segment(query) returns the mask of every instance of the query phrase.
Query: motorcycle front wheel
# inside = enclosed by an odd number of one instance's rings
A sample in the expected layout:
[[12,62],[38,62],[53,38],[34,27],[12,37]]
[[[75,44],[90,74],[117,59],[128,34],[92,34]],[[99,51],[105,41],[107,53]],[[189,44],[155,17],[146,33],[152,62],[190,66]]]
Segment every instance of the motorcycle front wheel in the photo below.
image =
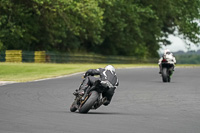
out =
[[70,111],[73,112],[75,112],[77,109],[75,101],[76,102],[75,100],[70,107]]

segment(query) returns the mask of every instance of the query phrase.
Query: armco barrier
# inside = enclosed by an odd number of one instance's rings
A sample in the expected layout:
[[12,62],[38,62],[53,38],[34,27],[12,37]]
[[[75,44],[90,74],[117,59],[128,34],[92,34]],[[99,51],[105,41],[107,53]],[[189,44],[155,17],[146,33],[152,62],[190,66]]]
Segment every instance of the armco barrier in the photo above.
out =
[[22,62],[34,62],[35,61],[34,57],[35,57],[34,53],[36,52],[34,51],[22,51]]
[[5,52],[6,56],[5,55],[6,62],[22,62],[22,50],[6,50],[6,54]]
[[0,51],[0,62],[5,62],[5,51]]
[[142,59],[134,57],[120,56],[106,56],[98,55],[80,54],[74,54],[62,53],[58,53],[47,51],[32,51],[10,50],[5,51],[7,52],[1,51],[0,60],[2,62],[6,61],[7,62],[27,62],[46,63],[96,63],[115,64],[126,64],[145,63],[157,63],[157,60],[159,59]]

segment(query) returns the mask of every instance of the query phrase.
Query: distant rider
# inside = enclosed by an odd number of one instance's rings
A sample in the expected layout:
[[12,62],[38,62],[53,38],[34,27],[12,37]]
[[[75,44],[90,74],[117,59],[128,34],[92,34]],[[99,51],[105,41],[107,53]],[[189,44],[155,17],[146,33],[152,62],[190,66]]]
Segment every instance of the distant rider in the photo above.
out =
[[[116,74],[115,69],[112,65],[108,65],[104,68],[92,69],[90,69],[86,72],[84,78],[85,76],[85,78],[82,83],[79,89],[79,93],[80,95],[84,95],[85,92],[88,87],[93,85],[95,81],[99,80],[103,81],[107,81],[106,80],[110,82],[113,86],[116,86],[113,88],[109,88],[109,90],[102,94],[104,98],[105,96],[107,100],[103,103],[106,107],[109,103],[110,104],[112,98],[114,94],[115,90],[119,84],[119,82]],[[100,76],[99,78],[95,77],[94,76],[94,75],[98,75]]]
[[174,56],[173,57],[173,53],[171,53],[169,49],[165,49],[167,50],[164,50],[164,54],[162,56],[159,60],[158,62],[160,71],[159,72],[160,75],[162,72],[162,65],[161,64],[163,59],[166,59],[170,62],[167,63],[173,64],[173,72],[175,67],[176,61],[176,60]]

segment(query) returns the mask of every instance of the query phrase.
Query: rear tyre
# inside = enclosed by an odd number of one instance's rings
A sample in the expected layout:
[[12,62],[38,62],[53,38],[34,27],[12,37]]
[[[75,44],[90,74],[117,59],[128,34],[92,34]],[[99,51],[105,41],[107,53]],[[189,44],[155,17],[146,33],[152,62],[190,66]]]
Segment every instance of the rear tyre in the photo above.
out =
[[97,91],[93,91],[89,93],[91,93],[91,95],[90,96],[84,104],[79,108],[79,112],[82,113],[88,113],[88,112],[92,107],[95,103],[99,96],[99,93]]
[[162,71],[162,78],[163,82],[168,82],[168,77],[167,68],[163,68]]

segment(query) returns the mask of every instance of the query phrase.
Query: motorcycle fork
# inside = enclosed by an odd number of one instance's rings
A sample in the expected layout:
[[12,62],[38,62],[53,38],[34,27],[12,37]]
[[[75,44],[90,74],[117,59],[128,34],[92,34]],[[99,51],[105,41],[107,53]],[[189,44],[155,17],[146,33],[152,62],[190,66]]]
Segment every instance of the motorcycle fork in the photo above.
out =
[[87,101],[91,94],[89,92],[89,94],[85,96],[86,97],[83,96],[81,99],[83,98],[84,97],[84,98],[84,99],[80,101],[80,106],[81,108],[86,101]]

